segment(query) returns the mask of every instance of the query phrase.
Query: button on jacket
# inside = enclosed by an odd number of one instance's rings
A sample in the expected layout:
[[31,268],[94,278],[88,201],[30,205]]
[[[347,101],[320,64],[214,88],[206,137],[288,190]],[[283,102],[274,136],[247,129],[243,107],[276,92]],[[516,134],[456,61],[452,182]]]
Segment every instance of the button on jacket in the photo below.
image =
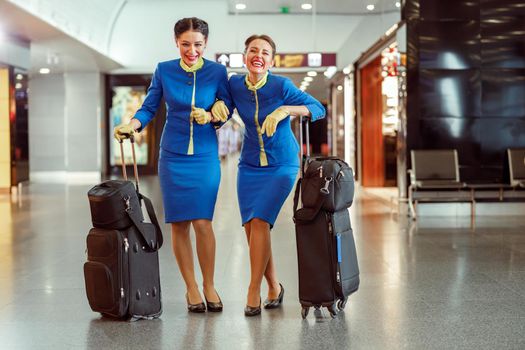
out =
[[200,125],[190,119],[193,95],[196,107],[210,111],[212,106],[217,99],[223,100],[231,111],[227,72],[225,67],[217,63],[205,59],[202,67],[193,73],[184,71],[180,64],[180,59],[177,59],[159,63],[156,68],[145,101],[134,117],[141,122],[141,128],[145,127],[154,116],[163,96],[166,102],[167,116],[161,140],[160,147],[173,153],[184,154],[198,154],[218,151],[215,127],[211,124]]

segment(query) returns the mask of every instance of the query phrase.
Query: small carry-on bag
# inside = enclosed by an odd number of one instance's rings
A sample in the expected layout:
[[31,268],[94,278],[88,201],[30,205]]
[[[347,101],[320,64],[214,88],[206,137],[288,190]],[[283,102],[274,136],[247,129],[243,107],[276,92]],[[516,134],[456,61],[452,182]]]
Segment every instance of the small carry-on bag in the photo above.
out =
[[[298,256],[299,278],[299,297],[302,308],[302,317],[306,318],[310,307],[326,307],[333,318],[337,313],[335,306],[340,310],[344,309],[349,295],[358,290],[359,282],[359,271],[355,244],[348,209],[352,203],[354,192],[354,183],[352,170],[344,161],[334,157],[310,158],[309,149],[308,120],[306,120],[306,138],[307,156],[304,158],[301,146],[301,171],[294,197],[294,219],[296,230],[296,239]],[[300,122],[300,137],[302,146],[302,130],[303,118]],[[298,204],[301,199],[302,207],[298,210]]]
[[[139,192],[139,183],[133,138],[131,138],[135,184],[127,180],[122,143],[120,143],[123,176],[125,180],[109,180],[95,186],[88,191],[93,227],[87,237],[87,261],[84,265],[84,272],[86,292],[90,307],[104,316],[121,319],[147,319],[160,317],[162,311],[158,251],[163,243],[163,236],[151,201]],[[141,206],[143,200],[151,223],[144,222]]]

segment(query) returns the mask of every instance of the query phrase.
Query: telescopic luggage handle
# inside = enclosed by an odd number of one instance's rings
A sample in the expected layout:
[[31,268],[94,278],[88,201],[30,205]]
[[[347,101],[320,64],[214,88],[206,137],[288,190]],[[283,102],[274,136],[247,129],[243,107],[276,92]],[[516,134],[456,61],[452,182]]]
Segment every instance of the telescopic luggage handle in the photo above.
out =
[[[133,164],[134,174],[136,185],[136,189],[138,193],[139,191],[139,183],[138,170],[137,166],[134,142],[134,136],[130,134],[130,137],[129,137],[132,149],[132,154]],[[124,155],[123,144],[123,140],[119,140],[120,147],[121,159],[122,172],[123,176],[126,181],[128,180]]]
[[[301,165],[300,178],[302,178],[304,174],[305,167],[306,161],[310,156],[310,146],[309,129],[310,117],[306,116],[300,116],[300,159]],[[306,158],[304,157],[303,146],[303,121],[305,121],[306,119]]]

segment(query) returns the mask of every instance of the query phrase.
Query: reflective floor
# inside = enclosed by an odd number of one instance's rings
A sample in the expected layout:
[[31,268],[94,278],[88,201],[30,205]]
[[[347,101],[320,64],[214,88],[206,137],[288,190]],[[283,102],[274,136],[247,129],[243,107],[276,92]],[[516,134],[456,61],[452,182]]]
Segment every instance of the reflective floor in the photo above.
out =
[[[104,320],[90,310],[85,294],[82,267],[85,260],[85,237],[90,227],[89,209],[86,193],[90,186],[37,184],[26,187],[17,201],[8,197],[0,197],[0,349],[11,349],[342,349],[525,349],[525,218],[515,217],[490,219],[478,218],[475,229],[462,219],[426,219],[413,226],[405,217],[398,217],[384,201],[361,190],[351,211],[361,272],[360,290],[351,296],[344,312],[332,320],[326,311],[311,313],[306,320],[301,320],[297,286],[297,264],[291,200],[286,203],[272,234],[274,255],[280,278],[286,290],[283,309],[262,312],[260,317],[246,318],[243,313],[249,274],[248,253],[237,207],[235,187],[236,164],[233,159],[223,164],[222,180],[214,223],[217,239],[216,284],[225,306],[223,314],[187,314],[183,284],[169,246],[170,241],[166,225],[167,245],[161,249],[161,270],[164,312],[159,320],[129,323]],[[162,216],[157,178],[143,178],[143,191],[157,202],[157,213]]]

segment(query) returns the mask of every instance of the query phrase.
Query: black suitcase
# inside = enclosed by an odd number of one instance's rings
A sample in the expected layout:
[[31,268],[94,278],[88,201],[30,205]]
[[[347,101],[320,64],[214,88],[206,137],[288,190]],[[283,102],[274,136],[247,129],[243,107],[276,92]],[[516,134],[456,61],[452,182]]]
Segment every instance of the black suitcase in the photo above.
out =
[[[302,317],[306,318],[310,307],[327,307],[331,316],[335,317],[337,313],[335,303],[339,310],[343,310],[346,304],[348,296],[356,291],[359,286],[359,271],[356,251],[348,208],[335,203],[345,203],[350,206],[353,199],[353,178],[351,170],[345,162],[339,159],[331,157],[309,158],[309,137],[307,124],[307,157],[302,157],[301,176],[297,184],[294,199],[294,217],[298,257],[299,279],[299,297],[302,308]],[[317,176],[319,181],[303,177],[309,170],[304,168],[314,169],[318,173],[324,169],[324,176]],[[347,183],[337,185],[335,180],[339,173],[344,171]],[[302,201],[302,208],[298,209],[300,197]],[[302,117],[301,119],[301,141],[302,145]],[[332,211],[327,208],[339,209]],[[347,193],[333,193],[338,191]]]
[[[93,226],[87,237],[87,249],[88,261],[83,265],[87,298],[93,311],[99,312],[104,316],[121,319],[158,318],[162,312],[158,251],[163,242],[162,234],[151,201],[138,192],[138,179],[133,140],[131,138],[136,184],[136,188],[127,178],[124,163],[123,170],[125,181],[117,180],[106,181],[93,187],[88,193],[90,203]],[[151,223],[144,222],[140,202],[145,204]],[[124,159],[121,144],[121,154]]]

